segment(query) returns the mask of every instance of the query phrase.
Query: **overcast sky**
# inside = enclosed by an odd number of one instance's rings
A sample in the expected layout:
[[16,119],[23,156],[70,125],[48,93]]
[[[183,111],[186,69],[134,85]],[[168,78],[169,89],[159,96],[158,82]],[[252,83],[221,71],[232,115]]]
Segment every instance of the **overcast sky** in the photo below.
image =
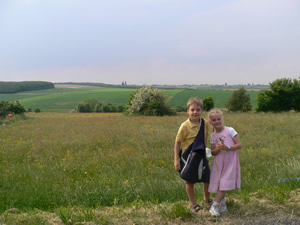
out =
[[0,0],[0,81],[41,80],[55,82],[97,82],[113,84],[119,84],[125,81],[129,84],[225,84],[241,84],[254,83],[267,84],[276,79],[285,77],[300,78],[300,0],[294,0]]

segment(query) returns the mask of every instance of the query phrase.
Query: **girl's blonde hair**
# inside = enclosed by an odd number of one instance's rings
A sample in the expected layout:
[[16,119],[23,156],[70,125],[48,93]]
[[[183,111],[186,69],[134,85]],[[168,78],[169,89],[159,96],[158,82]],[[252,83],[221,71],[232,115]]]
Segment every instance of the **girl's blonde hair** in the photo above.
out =
[[211,109],[208,113],[208,119],[210,120],[211,119],[211,115],[214,114],[220,114],[223,119],[223,114],[221,110],[217,108],[213,108],[215,109]]
[[201,109],[203,109],[203,102],[200,98],[196,97],[193,97],[189,99],[187,103],[187,108],[188,110],[190,106],[194,104],[195,105],[200,106]]

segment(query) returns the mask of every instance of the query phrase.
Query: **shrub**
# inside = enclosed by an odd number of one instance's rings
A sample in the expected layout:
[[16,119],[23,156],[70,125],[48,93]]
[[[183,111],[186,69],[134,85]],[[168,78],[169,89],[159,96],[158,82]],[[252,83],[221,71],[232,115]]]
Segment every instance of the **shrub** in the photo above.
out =
[[96,112],[102,112],[102,109],[100,104],[98,102],[95,106],[93,111]]
[[214,102],[212,97],[210,96],[203,99],[203,109],[206,111],[208,111],[212,109],[213,107],[214,109]]
[[234,112],[239,111],[246,112],[251,110],[252,108],[252,106],[250,100],[250,95],[245,93],[247,92],[246,91],[243,87],[233,92],[232,96],[229,99],[226,105],[227,109]]
[[3,118],[10,113],[13,114],[24,114],[22,113],[26,112],[25,108],[21,105],[19,101],[11,102],[7,101],[3,101],[1,102],[0,103],[0,117],[4,117]]
[[105,112],[112,112],[111,107],[112,106],[108,104],[104,104],[103,106],[102,104],[102,111]]
[[159,91],[158,90],[151,87],[143,87],[131,96],[126,109],[129,115],[134,115],[136,114],[152,116],[155,116],[172,115],[176,113],[168,106],[166,97]]
[[37,108],[33,111],[36,113],[38,113],[42,111],[38,108]]
[[119,105],[118,107],[117,105],[117,112],[123,112],[125,108],[123,105]]
[[263,112],[270,111],[277,112],[288,111],[293,109],[296,111],[300,111],[300,80],[295,79],[293,80],[289,78],[281,78],[283,79],[278,79],[272,82],[270,85],[271,90],[268,90],[260,92],[257,97],[257,102],[258,106],[256,110],[259,111],[265,111]]

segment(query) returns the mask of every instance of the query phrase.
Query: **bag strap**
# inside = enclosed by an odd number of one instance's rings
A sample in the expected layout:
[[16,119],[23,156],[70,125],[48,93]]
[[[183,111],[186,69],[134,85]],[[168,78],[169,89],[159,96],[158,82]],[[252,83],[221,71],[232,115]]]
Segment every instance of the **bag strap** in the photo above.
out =
[[201,125],[196,137],[195,138],[194,142],[187,148],[183,154],[181,149],[179,155],[181,159],[182,155],[184,158],[187,158],[190,152],[194,150],[201,149],[205,149],[205,138],[204,134],[205,128],[205,122],[203,118],[201,118]]

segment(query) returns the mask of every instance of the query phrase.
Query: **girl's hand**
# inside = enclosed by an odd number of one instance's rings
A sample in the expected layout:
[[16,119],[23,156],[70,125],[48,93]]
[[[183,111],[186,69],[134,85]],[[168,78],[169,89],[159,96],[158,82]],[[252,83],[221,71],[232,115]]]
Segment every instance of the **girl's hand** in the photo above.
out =
[[228,146],[223,143],[222,144],[221,142],[217,144],[218,148],[223,151],[228,151]]
[[224,146],[225,145],[221,142],[219,142],[216,146],[216,150],[221,151],[219,150],[223,150]]

